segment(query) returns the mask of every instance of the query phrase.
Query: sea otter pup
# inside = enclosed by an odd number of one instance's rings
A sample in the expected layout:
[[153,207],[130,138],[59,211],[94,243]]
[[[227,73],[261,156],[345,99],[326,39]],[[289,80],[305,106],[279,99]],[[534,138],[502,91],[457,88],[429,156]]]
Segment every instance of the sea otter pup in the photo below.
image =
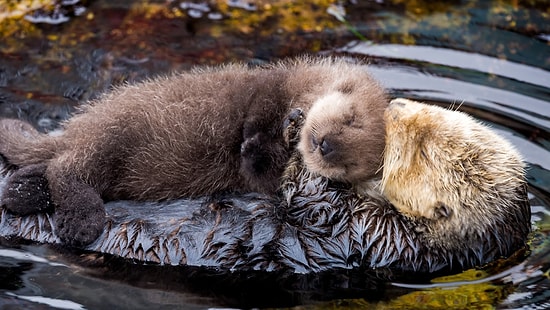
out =
[[[21,168],[10,177],[2,202],[10,211],[20,214],[34,213],[42,208],[38,202],[53,201],[57,233],[64,242],[73,245],[87,244],[95,239],[103,229],[104,221],[103,201],[124,199],[157,201],[182,197],[193,197],[228,192],[257,192],[273,193],[277,190],[280,176],[292,151],[286,132],[291,130],[299,107],[307,117],[309,109],[319,104],[325,106],[336,97],[343,114],[355,116],[341,119],[338,128],[359,128],[367,134],[357,136],[356,145],[370,145],[355,151],[354,157],[382,159],[384,140],[376,138],[384,133],[383,113],[387,103],[383,89],[363,68],[340,59],[308,59],[304,58],[264,67],[251,68],[241,65],[230,65],[217,68],[198,69],[191,72],[176,74],[118,88],[87,106],[64,124],[64,132],[58,136],[41,135],[29,126],[14,120],[3,120],[0,124],[0,152],[10,164]],[[335,138],[320,141],[325,156],[346,162],[347,145]],[[373,162],[372,168],[366,168],[364,174],[373,176],[381,162]],[[316,136],[304,133],[300,136]]]

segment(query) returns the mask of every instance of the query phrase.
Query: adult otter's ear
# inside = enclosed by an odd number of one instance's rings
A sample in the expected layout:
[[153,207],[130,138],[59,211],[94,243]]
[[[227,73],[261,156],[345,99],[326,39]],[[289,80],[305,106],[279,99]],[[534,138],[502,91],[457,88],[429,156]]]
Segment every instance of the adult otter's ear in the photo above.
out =
[[48,186],[48,182],[45,175],[46,169],[46,164],[36,164],[23,167],[12,174],[8,179],[2,195],[0,198],[1,204],[11,212],[18,215],[25,215],[50,211],[53,209]]

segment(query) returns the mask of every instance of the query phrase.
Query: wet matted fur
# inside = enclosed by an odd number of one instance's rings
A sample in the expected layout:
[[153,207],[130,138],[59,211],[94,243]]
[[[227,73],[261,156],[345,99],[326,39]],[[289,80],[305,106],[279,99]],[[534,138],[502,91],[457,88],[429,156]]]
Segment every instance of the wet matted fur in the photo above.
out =
[[[212,267],[227,271],[261,270],[265,272],[276,271],[287,271],[295,273],[309,273],[330,270],[364,268],[387,268],[404,271],[427,272],[464,269],[482,265],[500,257],[506,257],[524,247],[530,229],[528,200],[515,201],[516,206],[487,222],[465,228],[460,232],[451,229],[444,239],[434,238],[417,227],[436,228],[432,222],[404,215],[385,201],[357,194],[352,188],[317,175],[305,168],[299,155],[291,159],[284,176],[282,197],[255,194],[229,195],[215,199],[184,199],[162,202],[117,201],[106,203],[107,223],[98,239],[84,248],[95,252],[108,253],[137,262],[155,262],[161,264]],[[55,232],[55,213],[41,213],[18,217],[3,209],[0,214],[0,235],[10,237],[17,236],[41,242],[57,243],[61,242]]]

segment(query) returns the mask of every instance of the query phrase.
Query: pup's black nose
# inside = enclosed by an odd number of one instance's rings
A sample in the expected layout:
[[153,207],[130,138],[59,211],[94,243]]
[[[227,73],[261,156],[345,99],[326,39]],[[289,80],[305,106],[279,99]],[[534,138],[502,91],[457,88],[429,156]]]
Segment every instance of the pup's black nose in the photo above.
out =
[[320,149],[321,155],[325,156],[329,154],[333,151],[333,148],[329,142],[325,139],[323,139],[320,145]]
[[315,149],[319,148],[319,150],[320,154],[324,157],[328,155],[333,152],[334,149],[331,144],[329,140],[325,137],[321,138],[320,141],[316,137],[312,135],[311,138],[311,142],[314,150]]

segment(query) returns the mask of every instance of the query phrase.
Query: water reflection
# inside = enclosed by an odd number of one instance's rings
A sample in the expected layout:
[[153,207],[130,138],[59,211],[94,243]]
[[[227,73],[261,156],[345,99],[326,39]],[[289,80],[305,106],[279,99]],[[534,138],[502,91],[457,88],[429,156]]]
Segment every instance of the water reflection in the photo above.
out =
[[43,309],[47,306],[56,309],[151,309],[152,305],[166,309],[181,309],[182,305],[187,309],[202,309],[206,305],[219,305],[215,298],[166,290],[159,284],[156,288],[150,283],[145,290],[137,278],[126,277],[122,283],[116,279],[104,280],[100,277],[91,275],[88,270],[96,270],[96,272],[105,272],[102,268],[96,269],[92,267],[95,263],[86,263],[86,254],[75,255],[54,250],[48,246],[40,245],[28,245],[23,247],[17,246],[10,249],[0,248],[0,308],[29,309]]
[[537,67],[512,62],[505,59],[501,59],[481,54],[431,46],[402,45],[394,44],[375,44],[372,42],[352,42],[346,46],[336,50],[357,54],[394,59],[413,61],[420,61],[425,63],[442,65],[459,69],[466,69],[480,72],[484,74],[492,75],[493,74],[512,79],[545,87],[546,88],[550,87],[550,72]]

